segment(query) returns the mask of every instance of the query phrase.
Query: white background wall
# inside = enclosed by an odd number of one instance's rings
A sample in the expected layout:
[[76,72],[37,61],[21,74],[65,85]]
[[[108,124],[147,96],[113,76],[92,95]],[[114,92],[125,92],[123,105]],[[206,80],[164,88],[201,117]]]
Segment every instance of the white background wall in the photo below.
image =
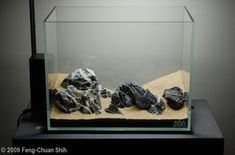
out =
[[[193,89],[193,98],[207,99],[210,105],[212,111],[225,137],[225,155],[231,155],[235,154],[235,150],[234,146],[235,140],[235,117],[234,113],[235,109],[234,99],[235,93],[234,89],[235,69],[235,46],[234,42],[235,38],[235,1],[229,0],[147,0],[143,1],[139,0],[82,0],[76,0],[77,5],[172,5],[186,5],[190,10],[196,22],[195,43]],[[0,0],[0,87],[1,85],[0,94],[0,142],[0,146],[9,146],[11,142],[11,138],[15,130],[17,118],[20,112],[28,103],[30,99],[29,88],[29,82],[28,59],[30,55],[30,34],[29,19],[28,0]],[[42,40],[38,40],[38,49],[43,51],[43,47]],[[37,35],[40,38],[43,33],[41,28],[38,26]],[[49,7],[52,1],[40,0],[43,4],[47,3]],[[57,0],[57,2],[62,2],[62,0]],[[41,14],[48,14],[44,12]]]

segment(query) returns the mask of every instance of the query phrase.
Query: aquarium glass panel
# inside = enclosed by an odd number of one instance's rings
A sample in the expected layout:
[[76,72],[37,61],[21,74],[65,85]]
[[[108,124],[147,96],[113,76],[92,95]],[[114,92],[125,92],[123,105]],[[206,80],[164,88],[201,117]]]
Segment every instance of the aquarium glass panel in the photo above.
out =
[[46,48],[45,57],[47,104],[47,118],[48,130],[57,130],[62,131],[66,130],[87,131],[190,131],[191,127],[191,100],[192,60],[194,29],[194,21],[186,7],[151,7],[153,6],[139,7],[101,6],[97,7],[77,6],[60,6],[53,8],[44,21],[45,39]]

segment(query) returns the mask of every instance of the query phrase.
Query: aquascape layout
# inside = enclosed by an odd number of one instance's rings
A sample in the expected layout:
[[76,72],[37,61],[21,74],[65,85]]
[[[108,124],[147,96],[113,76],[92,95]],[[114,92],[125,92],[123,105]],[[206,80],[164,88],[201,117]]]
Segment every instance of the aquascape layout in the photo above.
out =
[[103,119],[116,119],[139,120],[160,120],[164,119],[168,120],[172,119],[173,120],[178,119],[180,120],[187,119],[188,115],[188,93],[185,89],[184,83],[188,80],[189,76],[187,72],[180,70],[162,77],[146,83],[140,86],[136,81],[132,81],[122,84],[118,87],[112,90],[102,86],[102,81],[97,78],[95,73],[92,69],[86,68],[80,68],[69,74],[63,73],[55,73],[49,74],[49,88],[51,105],[50,116],[51,119],[60,120],[80,120]]
[[50,13],[44,21],[46,53],[45,54],[45,62],[47,102],[47,124],[49,130],[107,130],[111,131],[116,130],[141,130],[164,131],[189,131],[191,128],[191,101],[192,59],[194,31],[194,22],[189,12],[186,7],[117,7],[113,6],[107,7],[72,7],[60,6],[52,9]]

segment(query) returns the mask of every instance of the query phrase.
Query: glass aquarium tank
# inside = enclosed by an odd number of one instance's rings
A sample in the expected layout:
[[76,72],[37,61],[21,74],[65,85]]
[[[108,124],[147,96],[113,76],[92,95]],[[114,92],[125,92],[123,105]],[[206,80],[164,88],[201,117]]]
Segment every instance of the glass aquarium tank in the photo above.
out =
[[47,103],[47,125],[49,131],[152,131],[191,131],[191,99],[192,59],[194,31],[194,21],[186,7],[181,6],[165,7],[149,6],[143,7],[133,6],[59,6],[53,8],[44,21],[45,36],[46,44],[45,60]]

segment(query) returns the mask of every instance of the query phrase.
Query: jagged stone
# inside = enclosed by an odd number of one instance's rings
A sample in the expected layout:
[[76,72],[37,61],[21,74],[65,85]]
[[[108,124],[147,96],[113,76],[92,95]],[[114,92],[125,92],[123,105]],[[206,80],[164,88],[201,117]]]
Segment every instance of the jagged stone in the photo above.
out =
[[70,89],[71,90],[68,89],[60,91],[55,90],[51,93],[53,93],[53,96],[55,100],[55,106],[60,110],[63,112],[68,113],[70,113],[80,109],[82,105],[79,101],[75,94],[75,92],[74,92]]
[[111,97],[112,93],[111,95],[111,92],[104,88],[102,88],[100,92],[101,96],[104,98]]
[[117,108],[114,104],[110,104],[108,108],[107,108],[104,110],[108,113],[115,114],[121,114],[121,113],[118,108],[118,106]]
[[88,68],[82,68],[78,69],[73,72],[64,79],[61,85],[63,85],[61,86],[65,88],[69,85],[72,85],[78,89],[82,90],[86,90],[92,87],[93,83],[96,82],[96,76],[93,70],[92,70]]
[[167,103],[169,106],[170,107],[175,110],[179,110],[179,109],[183,108],[184,105],[186,100],[187,100],[188,97],[186,97],[188,93],[184,93],[182,89],[178,87],[173,87],[169,89],[167,89],[165,90],[163,96],[167,101]]
[[78,110],[84,113],[87,113],[92,114],[90,113],[100,114],[101,112],[101,105],[100,96],[105,97],[111,97],[111,92],[107,90],[100,85],[96,79],[96,77],[94,71],[88,68],[81,68],[83,69],[78,69],[66,77],[61,84],[65,89],[61,91],[58,91],[54,92],[54,89],[50,91],[52,95],[55,100],[55,104],[58,109],[64,112],[69,113]]
[[160,97],[157,97],[157,101],[153,104],[150,104],[152,105],[148,108],[148,112],[152,113],[153,114],[157,114],[158,115],[162,113],[165,108],[165,104],[164,103]]
[[146,109],[148,112],[156,114],[161,114],[162,112],[165,108],[164,102],[156,96],[151,93],[148,89],[146,90],[140,86],[135,82],[131,82],[131,83],[124,84],[122,85],[117,89],[115,91],[112,95],[111,100],[111,104],[115,105],[116,107],[121,108],[132,106],[133,104],[137,106],[138,108],[142,109]]
[[70,113],[78,110],[84,113],[93,114],[91,113],[100,114],[101,112],[101,104],[99,94],[97,93],[98,91],[93,89],[89,89],[84,91],[76,89],[73,85],[69,85],[66,89],[59,91],[54,92],[54,96],[55,104],[56,107],[63,112],[68,113]]
[[119,108],[124,108],[124,106],[125,106],[123,101],[122,100],[122,99],[119,94],[119,90],[115,90],[111,97],[111,104],[112,104]]

